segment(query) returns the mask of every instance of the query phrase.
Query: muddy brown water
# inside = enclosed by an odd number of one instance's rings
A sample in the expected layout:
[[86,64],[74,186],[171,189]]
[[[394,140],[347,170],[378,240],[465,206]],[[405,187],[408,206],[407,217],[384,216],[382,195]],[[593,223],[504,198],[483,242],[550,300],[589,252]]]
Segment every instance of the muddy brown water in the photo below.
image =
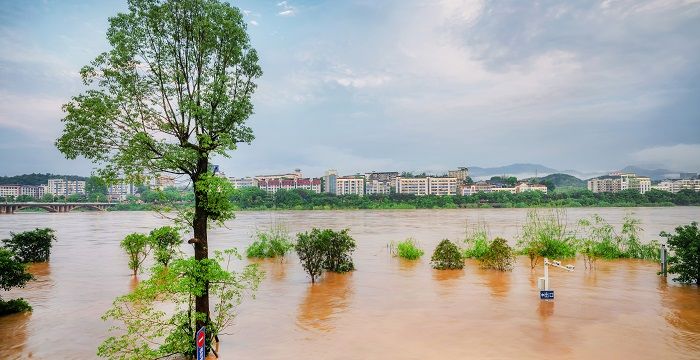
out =
[[[492,237],[502,236],[514,243],[527,213],[524,209],[478,209],[469,210],[240,212],[227,226],[210,232],[211,249],[246,248],[256,228],[264,228],[276,221],[286,224],[292,233],[313,227],[350,228],[358,244],[354,257],[357,271],[347,274],[326,274],[317,285],[312,285],[293,254],[285,260],[259,261],[266,276],[255,298],[244,301],[234,324],[221,339],[221,359],[456,359],[479,358],[495,359],[540,358],[583,359],[700,359],[700,291],[698,287],[677,285],[656,275],[658,264],[636,260],[600,261],[596,271],[585,270],[580,260],[574,273],[550,270],[550,280],[557,299],[551,302],[539,301],[536,282],[542,274],[541,266],[531,272],[526,258],[519,258],[514,270],[506,273],[484,270],[470,261],[463,271],[436,271],[429,268],[429,253],[442,238],[462,239],[465,223],[486,222]],[[56,229],[58,238],[49,263],[30,266],[37,279],[23,288],[0,293],[3,298],[25,297],[34,308],[33,313],[0,317],[0,359],[93,359],[100,342],[108,335],[108,325],[99,318],[115,297],[128,292],[135,284],[118,243],[128,232],[145,231],[169,223],[152,212],[59,213],[55,214],[29,213],[0,216],[0,239],[14,232],[47,226]],[[567,217],[572,226],[578,218],[597,213],[618,226],[629,212],[642,220],[645,240],[658,238],[658,233],[700,218],[699,207],[621,209],[617,208],[568,209]],[[387,243],[414,236],[427,251],[423,259],[412,262],[390,257]]]

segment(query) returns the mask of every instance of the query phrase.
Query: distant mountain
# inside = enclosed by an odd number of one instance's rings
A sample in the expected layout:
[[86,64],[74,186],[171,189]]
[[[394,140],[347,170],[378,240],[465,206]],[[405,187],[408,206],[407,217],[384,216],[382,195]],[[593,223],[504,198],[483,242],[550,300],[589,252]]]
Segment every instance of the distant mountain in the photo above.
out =
[[504,166],[496,167],[490,167],[486,168],[474,166],[469,168],[470,177],[477,179],[489,178],[493,176],[500,176],[504,175],[511,176],[515,176],[519,178],[530,177],[537,175],[537,177],[559,172],[557,170],[539,164],[517,163]]
[[30,174],[26,174],[14,176],[0,176],[0,185],[46,185],[49,179],[55,179],[57,178],[69,180],[87,180],[87,178],[85,177],[74,175],[62,175],[46,173],[47,174],[39,174],[34,173]]

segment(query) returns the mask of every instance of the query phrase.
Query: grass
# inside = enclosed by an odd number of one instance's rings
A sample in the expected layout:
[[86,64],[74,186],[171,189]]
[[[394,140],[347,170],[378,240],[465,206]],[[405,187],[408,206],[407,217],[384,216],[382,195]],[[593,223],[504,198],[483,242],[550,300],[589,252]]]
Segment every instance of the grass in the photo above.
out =
[[396,245],[396,254],[400,257],[409,260],[415,260],[420,258],[424,253],[424,252],[418,245],[415,239],[411,238],[406,239],[400,242]]
[[246,250],[247,257],[252,258],[272,258],[284,256],[294,247],[291,237],[286,227],[281,224],[275,223],[267,231],[263,230],[257,230],[254,236],[256,239]]

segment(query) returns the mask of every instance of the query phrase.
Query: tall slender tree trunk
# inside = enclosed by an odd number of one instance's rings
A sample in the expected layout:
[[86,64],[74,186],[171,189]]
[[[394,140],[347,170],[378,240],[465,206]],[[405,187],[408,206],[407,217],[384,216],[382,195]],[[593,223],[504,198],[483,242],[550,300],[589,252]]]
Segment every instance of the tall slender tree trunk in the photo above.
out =
[[[207,157],[200,157],[198,161],[198,174],[192,178],[195,197],[195,210],[193,222],[193,229],[195,241],[194,245],[195,259],[200,261],[208,258],[208,248],[207,231],[208,215],[206,207],[207,198],[206,191],[198,186],[199,175],[204,174],[208,171],[208,161]],[[196,322],[196,329],[202,328],[208,321],[210,316],[209,309],[209,285],[207,282],[204,293],[199,296],[195,296],[195,312],[206,314],[206,321],[198,319]]]

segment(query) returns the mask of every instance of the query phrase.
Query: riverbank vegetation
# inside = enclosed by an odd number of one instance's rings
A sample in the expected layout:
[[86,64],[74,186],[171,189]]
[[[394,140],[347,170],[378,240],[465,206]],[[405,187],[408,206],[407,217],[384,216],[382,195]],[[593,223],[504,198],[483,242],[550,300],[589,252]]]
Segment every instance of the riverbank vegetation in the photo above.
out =
[[269,230],[256,230],[254,237],[255,237],[255,241],[246,249],[246,255],[250,258],[272,258],[285,256],[289,251],[293,249],[294,244],[287,228],[282,223],[274,223]]
[[404,240],[397,243],[391,242],[393,243],[389,244],[390,250],[393,256],[397,256],[409,260],[416,260],[423,256],[424,252],[420,247],[417,241],[413,238],[408,238]]
[[512,270],[514,259],[515,261],[515,254],[512,248],[510,247],[505,239],[498,237],[489,243],[488,249],[481,259],[481,265],[483,268],[492,269],[500,271],[507,271]]
[[674,228],[676,233],[669,233],[663,232],[659,235],[666,238],[671,255],[668,259],[668,273],[679,275],[672,279],[682,283],[700,285],[700,232],[697,222],[692,222],[691,224]]
[[[6,291],[12,288],[23,287],[26,283],[34,278],[31,274],[27,272],[27,266],[24,262],[20,261],[14,253],[8,249],[0,248],[0,289]],[[0,297],[0,316],[27,311],[31,311],[31,306],[22,298],[17,299],[5,300]]]
[[36,228],[36,229],[19,233],[10,232],[10,239],[2,239],[3,246],[12,252],[20,262],[26,263],[37,262],[44,262],[49,260],[52,246],[56,240],[55,231],[49,228]]

